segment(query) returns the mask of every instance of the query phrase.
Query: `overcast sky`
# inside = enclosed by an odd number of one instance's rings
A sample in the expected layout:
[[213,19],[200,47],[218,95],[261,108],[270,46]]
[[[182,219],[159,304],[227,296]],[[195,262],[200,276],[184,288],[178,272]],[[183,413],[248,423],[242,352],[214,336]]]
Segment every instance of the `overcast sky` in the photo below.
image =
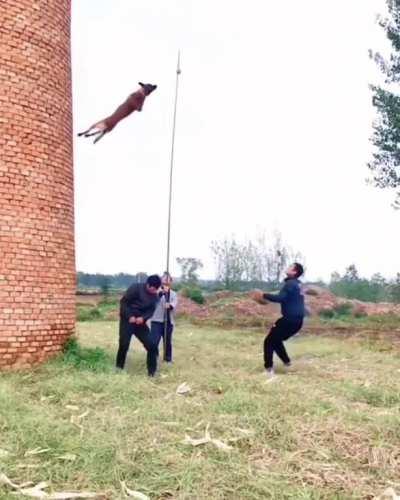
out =
[[343,271],[348,264],[356,263],[363,276],[379,271],[388,276],[400,271],[399,213],[391,208],[392,195],[365,185],[373,112],[368,84],[377,79],[377,72],[368,56],[368,49],[384,46],[384,37],[376,23],[376,13],[385,13],[385,0],[246,0],[154,0],[147,2],[132,0],[100,0],[85,2],[74,0],[72,35],[74,112],[75,132],[110,114],[137,86],[138,80],[159,84],[159,88],[147,99],[142,112],[128,117],[96,146],[87,140],[75,138],[77,269],[88,272],[162,272],[165,266],[168,176],[177,48],[182,50],[182,69],[176,142],[175,198],[173,209],[172,257],[191,256],[204,260],[204,278],[215,275],[209,242],[234,233],[238,239],[255,237],[258,233],[278,229],[289,244],[307,257],[308,279],[328,278],[333,270]]

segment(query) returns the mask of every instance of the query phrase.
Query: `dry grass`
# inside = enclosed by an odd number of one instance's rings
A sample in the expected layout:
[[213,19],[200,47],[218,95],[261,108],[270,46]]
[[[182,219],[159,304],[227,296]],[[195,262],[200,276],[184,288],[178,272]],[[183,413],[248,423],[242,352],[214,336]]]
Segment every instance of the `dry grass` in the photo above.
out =
[[[175,345],[176,363],[170,368],[162,367],[160,378],[152,381],[146,377],[144,354],[136,341],[127,368],[127,374],[113,374],[111,362],[97,372],[77,368],[61,360],[56,360],[31,373],[5,374],[0,379],[0,464],[0,470],[16,482],[47,480],[55,490],[67,489],[96,491],[111,499],[123,498],[120,482],[124,480],[129,488],[143,492],[152,499],[368,499],[390,486],[400,488],[400,418],[400,359],[395,351],[378,351],[372,344],[334,338],[300,337],[289,344],[289,349],[297,361],[294,373],[280,373],[274,382],[266,383],[262,369],[262,332],[226,331],[181,324],[176,332]],[[116,345],[116,323],[103,322],[79,324],[79,341],[86,347],[101,347],[113,357]],[[204,437],[208,425],[211,439],[224,443],[219,448],[211,441],[197,447],[183,443],[186,435],[195,440]],[[181,396],[175,392],[184,381],[190,386],[190,391]],[[0,485],[0,499],[17,498]],[[42,453],[24,456],[26,452],[37,448],[48,449]]]

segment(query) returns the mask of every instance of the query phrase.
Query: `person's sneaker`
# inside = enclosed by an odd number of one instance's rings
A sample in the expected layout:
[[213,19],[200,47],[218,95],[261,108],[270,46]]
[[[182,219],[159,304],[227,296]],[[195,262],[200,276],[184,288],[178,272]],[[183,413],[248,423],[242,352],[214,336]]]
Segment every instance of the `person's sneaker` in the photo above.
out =
[[266,373],[267,379],[271,379],[275,377],[275,373],[273,368],[268,368],[267,370],[266,368]]
[[291,373],[293,370],[293,366],[291,362],[287,363],[284,363],[285,370],[287,373]]

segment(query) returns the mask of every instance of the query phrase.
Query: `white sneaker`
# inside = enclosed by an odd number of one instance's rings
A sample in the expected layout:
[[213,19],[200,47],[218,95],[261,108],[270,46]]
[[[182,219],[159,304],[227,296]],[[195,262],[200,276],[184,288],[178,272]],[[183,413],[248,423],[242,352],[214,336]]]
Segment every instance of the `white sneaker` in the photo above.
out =
[[290,361],[290,363],[284,364],[286,374],[287,373],[292,373],[293,371],[293,365]]
[[266,369],[266,375],[267,379],[271,379],[275,377],[276,376],[273,368],[269,369]]

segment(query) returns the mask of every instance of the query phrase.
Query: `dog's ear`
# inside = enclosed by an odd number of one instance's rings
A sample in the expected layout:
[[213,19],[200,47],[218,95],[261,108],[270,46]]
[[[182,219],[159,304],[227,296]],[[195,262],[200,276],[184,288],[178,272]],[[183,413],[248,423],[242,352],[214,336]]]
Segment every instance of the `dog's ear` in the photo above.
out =
[[145,91],[146,95],[148,95],[152,92],[157,88],[157,85],[149,84],[145,84],[141,82],[139,82],[139,84],[143,89]]

